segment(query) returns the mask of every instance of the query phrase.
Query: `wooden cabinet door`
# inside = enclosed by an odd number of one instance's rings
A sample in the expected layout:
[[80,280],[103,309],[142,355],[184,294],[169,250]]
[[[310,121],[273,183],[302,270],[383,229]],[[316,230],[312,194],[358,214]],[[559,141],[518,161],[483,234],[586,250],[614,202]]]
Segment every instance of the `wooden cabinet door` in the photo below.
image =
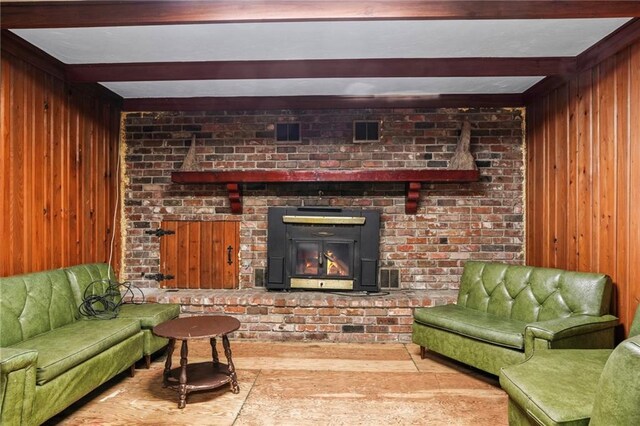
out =
[[161,228],[167,231],[173,231],[174,234],[165,235],[161,237],[160,251],[160,272],[166,275],[173,275],[175,278],[161,282],[164,288],[200,289],[229,289],[238,288],[239,276],[238,260],[239,246],[239,222],[219,221],[204,222],[194,221],[163,221]]

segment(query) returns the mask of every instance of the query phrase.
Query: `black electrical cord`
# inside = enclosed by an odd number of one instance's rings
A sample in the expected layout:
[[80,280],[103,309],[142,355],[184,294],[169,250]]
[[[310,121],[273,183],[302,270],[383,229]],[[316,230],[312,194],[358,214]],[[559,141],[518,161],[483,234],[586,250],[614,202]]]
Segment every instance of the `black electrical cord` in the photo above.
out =
[[[83,301],[78,308],[81,315],[89,318],[98,319],[112,319],[118,316],[121,305],[126,303],[139,304],[143,304],[145,299],[142,290],[129,282],[120,283],[109,279],[98,279],[90,283],[85,289],[83,297]],[[101,284],[104,288],[101,293],[96,294],[96,289],[94,288],[97,284]],[[141,302],[133,302],[137,291],[141,296]],[[130,302],[124,302],[129,295],[130,297]]]

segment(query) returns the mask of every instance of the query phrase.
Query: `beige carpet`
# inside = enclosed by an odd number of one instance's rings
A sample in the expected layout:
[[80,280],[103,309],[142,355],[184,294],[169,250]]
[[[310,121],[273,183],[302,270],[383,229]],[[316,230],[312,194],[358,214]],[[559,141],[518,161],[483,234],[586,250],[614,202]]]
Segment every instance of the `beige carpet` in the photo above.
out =
[[[233,358],[238,372],[240,394],[231,394],[228,385],[217,390],[189,394],[186,409],[177,409],[177,392],[162,387],[163,358],[156,359],[149,370],[139,369],[133,379],[124,373],[47,423],[53,425],[357,425],[507,425],[507,396],[499,387],[496,379],[434,355],[424,360],[420,360],[418,347],[414,345],[392,344],[285,343],[232,341]],[[190,342],[189,361],[202,361],[210,359],[210,347],[207,341]],[[174,366],[180,362],[174,352]]]

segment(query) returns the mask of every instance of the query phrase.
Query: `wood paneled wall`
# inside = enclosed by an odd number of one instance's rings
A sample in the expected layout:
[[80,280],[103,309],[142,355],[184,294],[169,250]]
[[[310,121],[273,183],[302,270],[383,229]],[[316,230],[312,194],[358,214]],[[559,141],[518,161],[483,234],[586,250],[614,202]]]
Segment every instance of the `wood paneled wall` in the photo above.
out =
[[555,267],[584,271],[596,271],[610,274],[615,284],[616,314],[622,319],[626,336],[634,312],[640,300],[640,41],[582,73],[547,95],[534,100],[527,107],[527,221],[526,237],[527,263],[533,265]]
[[0,93],[1,120],[0,175],[0,276],[36,271],[82,263],[108,260],[112,236],[115,232],[114,265],[118,262],[120,237],[118,227],[113,230],[113,218],[119,182],[117,170],[120,118],[120,100],[92,86],[72,86],[65,83],[55,65],[48,63],[41,53],[35,54],[18,45],[3,32]]

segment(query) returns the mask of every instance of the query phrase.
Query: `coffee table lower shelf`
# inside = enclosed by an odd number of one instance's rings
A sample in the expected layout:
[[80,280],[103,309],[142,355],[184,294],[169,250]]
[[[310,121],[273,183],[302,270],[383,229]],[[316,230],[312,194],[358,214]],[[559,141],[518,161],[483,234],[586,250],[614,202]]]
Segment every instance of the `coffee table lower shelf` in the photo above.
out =
[[[187,376],[186,391],[189,392],[201,390],[205,390],[217,388],[231,382],[232,378],[227,364],[219,363],[216,365],[210,361],[191,364],[187,365]],[[170,370],[164,381],[165,386],[174,389],[179,390],[180,385],[179,380],[182,368],[178,367]]]

